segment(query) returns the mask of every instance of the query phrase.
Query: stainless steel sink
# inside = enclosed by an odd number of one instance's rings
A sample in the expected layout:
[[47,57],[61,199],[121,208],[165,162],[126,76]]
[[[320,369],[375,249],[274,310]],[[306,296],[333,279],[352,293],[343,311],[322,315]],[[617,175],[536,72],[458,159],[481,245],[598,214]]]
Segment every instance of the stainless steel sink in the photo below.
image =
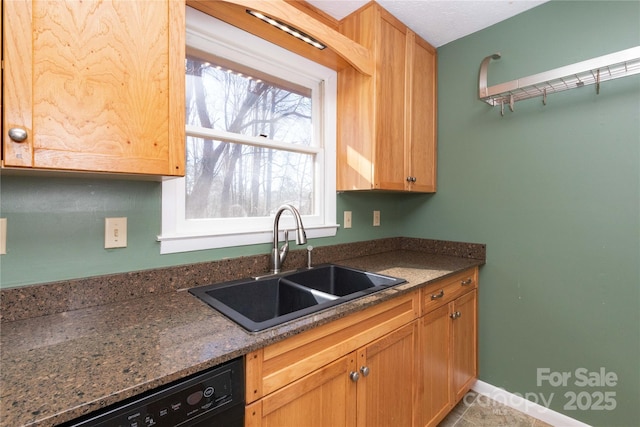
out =
[[257,332],[342,303],[406,281],[402,279],[368,272],[332,264],[327,264],[308,269],[257,279],[247,279],[192,288],[188,291],[251,332]]

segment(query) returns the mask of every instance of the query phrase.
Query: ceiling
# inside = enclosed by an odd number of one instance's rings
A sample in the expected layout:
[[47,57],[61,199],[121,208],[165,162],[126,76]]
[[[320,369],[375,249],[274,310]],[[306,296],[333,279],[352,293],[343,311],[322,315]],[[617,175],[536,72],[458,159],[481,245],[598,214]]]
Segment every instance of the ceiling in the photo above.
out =
[[[433,46],[438,47],[504,20],[544,3],[549,0],[377,0],[378,3]],[[311,4],[339,20],[368,2],[368,0],[306,0]]]

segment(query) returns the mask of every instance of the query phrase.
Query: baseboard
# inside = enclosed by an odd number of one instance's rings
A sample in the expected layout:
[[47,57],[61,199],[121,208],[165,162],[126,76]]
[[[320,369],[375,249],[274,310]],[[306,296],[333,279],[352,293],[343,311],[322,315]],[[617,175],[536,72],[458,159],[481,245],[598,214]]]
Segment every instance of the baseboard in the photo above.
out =
[[485,382],[478,380],[472,387],[473,390],[498,402],[538,419],[556,427],[590,427],[589,425],[536,403]]

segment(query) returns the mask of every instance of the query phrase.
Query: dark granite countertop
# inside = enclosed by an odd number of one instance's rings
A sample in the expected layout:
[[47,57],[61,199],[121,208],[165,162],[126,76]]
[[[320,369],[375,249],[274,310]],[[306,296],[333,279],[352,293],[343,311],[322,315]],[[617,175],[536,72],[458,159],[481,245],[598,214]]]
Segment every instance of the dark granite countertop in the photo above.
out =
[[484,260],[401,249],[339,261],[341,264],[404,278],[406,283],[305,317],[259,333],[249,333],[184,290],[177,290],[70,311],[2,323],[1,340],[0,426],[52,426],[232,359],[287,337],[378,303],[464,269],[483,264]]

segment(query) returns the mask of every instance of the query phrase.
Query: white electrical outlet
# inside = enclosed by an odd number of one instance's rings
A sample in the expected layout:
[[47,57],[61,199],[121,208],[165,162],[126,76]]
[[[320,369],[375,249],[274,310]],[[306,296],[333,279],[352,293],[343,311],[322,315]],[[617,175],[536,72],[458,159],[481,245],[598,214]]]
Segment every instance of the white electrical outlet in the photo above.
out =
[[344,222],[343,226],[345,229],[348,228],[352,228],[352,212],[350,211],[344,211]]
[[0,255],[2,255],[6,254],[6,243],[7,223],[7,219],[5,218],[0,218]]
[[378,210],[374,211],[373,212],[373,226],[380,226],[380,220],[381,222],[380,215],[380,211],[376,211]]
[[112,248],[122,248],[127,246],[127,217],[119,217],[117,218],[105,218],[105,249]]

